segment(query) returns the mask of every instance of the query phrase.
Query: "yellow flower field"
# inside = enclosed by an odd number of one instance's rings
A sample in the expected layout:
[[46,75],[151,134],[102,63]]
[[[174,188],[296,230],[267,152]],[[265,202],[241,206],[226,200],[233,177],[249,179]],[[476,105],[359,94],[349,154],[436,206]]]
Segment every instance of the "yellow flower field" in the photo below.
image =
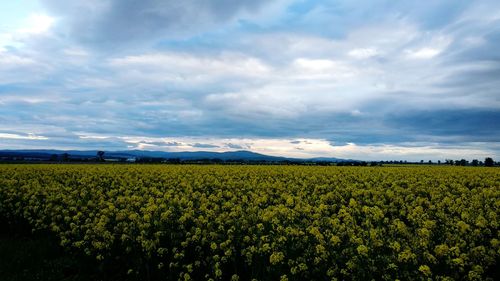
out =
[[112,264],[132,279],[149,280],[385,280],[493,280],[498,278],[500,263],[500,170],[495,168],[455,167],[353,167],[141,165],[0,165],[0,215],[10,221],[25,220],[35,230],[48,230],[55,235],[66,250],[89,254],[105,266]]

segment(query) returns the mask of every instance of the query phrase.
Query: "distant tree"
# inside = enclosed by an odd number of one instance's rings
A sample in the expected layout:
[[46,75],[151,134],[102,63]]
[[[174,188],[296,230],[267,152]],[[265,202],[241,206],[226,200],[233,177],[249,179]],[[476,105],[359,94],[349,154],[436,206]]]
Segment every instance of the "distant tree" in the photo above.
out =
[[67,153],[63,153],[61,157],[63,162],[68,162],[69,160],[70,155]]
[[58,159],[58,155],[57,154],[53,154],[51,155],[49,160],[52,161],[57,161]]
[[494,166],[494,162],[492,158],[491,157],[487,157],[486,159],[485,157],[484,166],[489,167],[490,167]]
[[439,165],[441,164],[441,160],[439,160],[437,161]]
[[214,163],[218,164],[223,163],[223,160],[218,158],[211,159],[211,162]]
[[471,163],[472,166],[478,166],[479,165],[479,161],[477,159],[473,159]]
[[420,163],[423,164],[424,162],[424,160],[421,160]]
[[430,160],[429,159],[428,164],[432,164],[432,160]]
[[101,162],[104,162],[104,156],[105,152],[103,151],[97,151],[97,160]]
[[180,164],[181,162],[180,158],[170,158],[166,160],[167,163],[176,164]]

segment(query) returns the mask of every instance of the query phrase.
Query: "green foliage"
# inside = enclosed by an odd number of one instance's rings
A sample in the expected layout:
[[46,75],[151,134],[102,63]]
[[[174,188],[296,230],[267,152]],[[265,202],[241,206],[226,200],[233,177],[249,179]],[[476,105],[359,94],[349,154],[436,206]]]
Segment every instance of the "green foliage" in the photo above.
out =
[[22,225],[13,226],[0,219],[1,226],[0,231],[0,280],[17,281],[79,281],[96,280],[102,274],[96,269],[96,263],[89,258],[75,255],[67,252],[58,245],[58,241],[54,237],[43,232],[32,233],[29,227]]
[[91,256],[104,266],[112,264],[132,279],[205,280],[380,280],[437,279],[493,280],[497,278],[500,255],[500,174],[496,169],[455,167],[388,167],[384,168],[269,166],[201,166],[78,165],[1,165],[0,170],[0,215],[11,221],[25,220],[36,230],[48,230],[55,234],[64,248]]

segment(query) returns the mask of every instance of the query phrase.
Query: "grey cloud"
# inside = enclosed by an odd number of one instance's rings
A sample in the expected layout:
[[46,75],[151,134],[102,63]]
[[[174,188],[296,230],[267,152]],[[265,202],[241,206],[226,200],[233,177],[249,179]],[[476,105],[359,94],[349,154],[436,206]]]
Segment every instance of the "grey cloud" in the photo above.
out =
[[61,26],[69,28],[60,32],[68,32],[73,37],[80,41],[94,45],[101,45],[110,47],[127,43],[147,40],[177,37],[181,38],[194,33],[231,20],[242,12],[251,13],[257,12],[261,6],[269,2],[262,0],[215,0],[209,1],[187,0],[183,1],[169,0],[108,0],[104,1],[86,0],[67,1],[63,0],[41,0],[50,11],[63,20]]
[[460,141],[477,142],[497,142],[500,138],[500,110],[496,109],[485,110],[463,109],[444,109],[435,111],[412,111],[404,113],[394,114],[386,116],[386,124],[398,130],[402,134],[407,134],[414,137],[429,135],[434,136],[460,137]]
[[175,142],[165,142],[161,145],[166,146],[181,146],[182,144],[183,143]]
[[228,148],[235,149],[244,149],[244,147],[240,145],[231,143],[226,143],[226,145]]
[[198,148],[220,148],[218,147],[220,146],[216,145],[201,143],[195,143],[190,145],[193,147]]
[[60,149],[95,149],[118,150],[122,150],[127,149],[127,143],[118,139],[90,139],[82,140],[70,133],[54,137],[50,137],[47,139],[8,139],[4,138],[0,139],[0,149],[31,149],[36,148],[45,149],[49,148],[51,149],[55,148]]
[[180,146],[183,144],[181,143],[173,141],[171,142],[153,141],[150,141],[144,140],[139,143],[153,145],[163,147],[171,147]]
[[335,38],[342,38],[348,35],[348,31],[364,25],[377,24],[397,20],[401,20],[418,23],[422,29],[433,30],[441,28],[457,18],[472,5],[472,1],[462,0],[439,0],[430,2],[414,1],[402,1],[378,0],[361,3],[357,1],[341,0],[333,1],[317,1],[315,5],[310,5],[305,14],[302,10],[296,11],[292,20],[286,23],[299,30],[303,30],[310,33],[317,32]]
[[[466,11],[469,3],[450,1],[398,3],[388,7],[393,1],[376,1],[372,4],[337,1],[349,12],[343,20],[338,9],[314,19],[300,20],[275,29],[258,29],[253,35],[258,36],[264,33],[268,36],[257,44],[250,35],[253,30],[233,30],[215,35],[209,33],[202,36],[206,45],[199,46],[197,37],[174,50],[166,43],[164,47],[166,55],[179,54],[178,61],[205,65],[215,63],[217,67],[181,69],[168,63],[168,67],[156,64],[144,67],[110,66],[109,62],[123,56],[115,52],[111,57],[101,56],[89,47],[88,57],[76,58],[60,53],[63,48],[78,47],[78,43],[65,39],[62,28],[68,27],[69,37],[91,45],[124,47],[123,52],[140,56],[151,51],[122,44],[145,42],[149,48],[152,41],[195,34],[236,18],[245,11],[257,11],[263,7],[263,1],[206,1],[198,7],[199,1],[80,1],[44,0],[51,13],[61,18],[52,37],[35,38],[22,49],[7,49],[0,65],[0,129],[22,135],[31,132],[49,137],[51,140],[1,140],[7,145],[67,147],[79,144],[83,146],[124,148],[127,144],[117,139],[80,141],[72,132],[120,136],[246,138],[326,139],[337,145],[352,142],[359,144],[390,144],[420,141],[433,141],[441,143],[478,142],[491,143],[499,139],[500,63],[498,48],[500,41],[499,21],[488,22],[472,19],[463,23],[447,25]],[[372,33],[363,34],[359,41],[336,37],[325,31],[319,41],[310,40],[318,29],[314,24],[323,21],[322,26],[340,26],[345,33],[353,31],[353,26],[369,25],[382,19],[394,23],[417,23],[423,30],[409,29],[417,37],[388,48],[388,53],[383,53],[385,45],[380,45],[381,56],[369,60],[349,61],[343,54],[354,48],[370,47]],[[374,69],[373,73],[361,71],[360,80],[328,84],[321,78],[315,81],[292,76],[294,59],[309,57],[350,64],[355,70]],[[231,58],[219,65],[220,55],[228,50],[257,58],[279,74],[260,77],[240,75],[231,76],[232,68],[213,79],[217,68],[226,69],[227,65],[244,65],[246,60],[236,63]],[[430,37],[450,36],[453,42],[435,58],[423,61],[409,61],[404,58],[404,49],[426,47]],[[279,84],[271,91],[252,100],[247,97],[262,87]],[[206,102],[206,96],[236,93],[235,98]],[[295,35],[286,41],[268,41],[282,32]],[[387,24],[376,30],[382,40],[393,25]],[[373,89],[371,82],[395,84],[394,88]],[[162,146],[180,146],[177,142],[155,142],[146,143]],[[483,40],[479,44],[468,44],[465,39],[476,36]],[[212,144],[194,143],[195,148],[212,148]],[[237,144],[224,144],[231,149],[249,149]],[[286,52],[286,48],[302,48],[300,52]],[[248,44],[237,44],[241,37],[247,38]],[[198,77],[207,78],[207,82],[196,83]],[[26,64],[7,64],[20,59]],[[131,80],[130,73],[141,74]],[[345,102],[347,109],[338,110]],[[161,80],[165,75],[174,79]],[[342,52],[332,47],[339,45]],[[308,17],[298,13],[297,18]]]

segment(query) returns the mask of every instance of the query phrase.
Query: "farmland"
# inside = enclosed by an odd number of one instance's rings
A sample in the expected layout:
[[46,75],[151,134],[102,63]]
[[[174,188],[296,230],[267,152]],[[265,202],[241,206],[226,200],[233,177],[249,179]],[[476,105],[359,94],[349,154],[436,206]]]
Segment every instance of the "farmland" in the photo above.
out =
[[133,280],[327,280],[457,280],[498,280],[500,263],[500,170],[495,168],[403,166],[387,167],[348,167],[173,165],[0,165],[0,217],[8,225],[25,224],[35,232],[49,233],[66,252],[90,258],[102,271],[113,270],[123,278]]

